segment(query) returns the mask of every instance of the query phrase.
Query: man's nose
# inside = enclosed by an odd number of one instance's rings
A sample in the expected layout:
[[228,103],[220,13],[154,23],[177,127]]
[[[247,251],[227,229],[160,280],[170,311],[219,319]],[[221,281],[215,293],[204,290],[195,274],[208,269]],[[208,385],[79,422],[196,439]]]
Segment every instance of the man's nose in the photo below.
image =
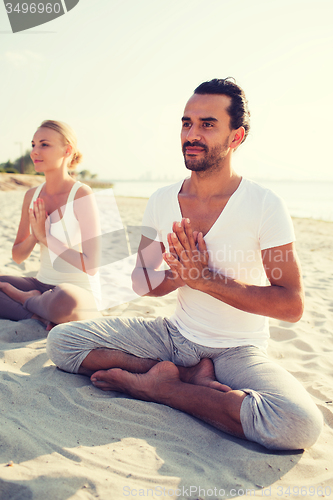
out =
[[201,135],[199,134],[199,130],[197,126],[193,124],[192,124],[190,128],[188,130],[186,137],[189,142],[193,142],[198,141],[201,139]]

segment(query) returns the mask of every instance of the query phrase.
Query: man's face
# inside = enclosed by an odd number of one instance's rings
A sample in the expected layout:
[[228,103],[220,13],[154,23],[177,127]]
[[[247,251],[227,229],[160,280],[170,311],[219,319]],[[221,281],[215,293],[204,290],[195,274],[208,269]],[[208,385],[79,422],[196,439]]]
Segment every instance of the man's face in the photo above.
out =
[[224,160],[230,152],[231,135],[230,122],[230,118],[227,110],[231,102],[230,97],[223,95],[194,94],[189,100],[186,105],[182,119],[182,128],[181,135],[182,149],[186,168],[193,171],[203,171],[219,169],[222,165]]

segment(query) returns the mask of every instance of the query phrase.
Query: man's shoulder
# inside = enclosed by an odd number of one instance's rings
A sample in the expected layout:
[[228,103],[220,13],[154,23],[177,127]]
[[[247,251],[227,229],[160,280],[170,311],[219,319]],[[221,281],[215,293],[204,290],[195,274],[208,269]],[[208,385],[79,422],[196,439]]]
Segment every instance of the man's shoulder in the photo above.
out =
[[268,198],[270,200],[281,200],[280,196],[272,190],[259,182],[243,177],[242,182],[244,190],[247,194],[255,196],[258,199],[264,199]]
[[283,199],[273,191],[257,182],[250,180],[246,180],[245,185],[247,193],[244,206],[248,208],[248,213],[251,214],[251,220],[254,220],[253,213],[257,215],[258,228],[261,240],[261,248],[269,248],[273,246],[279,246],[294,241],[295,238],[291,219],[287,205]]
[[179,208],[177,195],[181,188],[183,180],[170,185],[164,186],[156,190],[149,198],[143,218],[143,223],[145,226],[152,227],[158,230],[165,227],[168,227],[168,232],[171,231],[170,219],[172,221],[179,219]]

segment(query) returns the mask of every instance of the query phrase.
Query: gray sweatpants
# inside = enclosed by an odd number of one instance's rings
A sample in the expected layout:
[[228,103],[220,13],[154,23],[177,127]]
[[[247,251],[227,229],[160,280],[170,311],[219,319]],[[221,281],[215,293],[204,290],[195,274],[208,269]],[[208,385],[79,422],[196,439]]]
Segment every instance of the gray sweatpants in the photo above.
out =
[[51,330],[48,336],[47,351],[50,358],[58,367],[68,372],[77,373],[82,362],[91,350],[102,348],[117,349],[138,357],[171,361],[177,365],[188,367],[195,365],[203,358],[211,358],[214,364],[215,374],[218,381],[229,386],[234,390],[242,390],[247,394],[242,403],[240,417],[244,433],[247,439],[257,442],[270,449],[301,449],[309,447],[318,439],[322,426],[322,415],[304,388],[291,374],[269,359],[264,351],[251,345],[220,349],[202,346],[189,341],[181,335],[176,327],[167,319],[146,320],[142,318],[104,318],[95,320],[75,322],[59,325]]

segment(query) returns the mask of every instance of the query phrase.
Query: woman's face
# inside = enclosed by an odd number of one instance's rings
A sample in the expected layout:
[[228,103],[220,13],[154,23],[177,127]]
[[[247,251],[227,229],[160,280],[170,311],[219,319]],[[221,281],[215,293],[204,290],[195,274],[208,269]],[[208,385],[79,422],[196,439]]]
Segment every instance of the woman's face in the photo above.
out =
[[36,172],[44,172],[54,170],[66,165],[71,154],[72,148],[70,145],[66,144],[61,134],[51,129],[45,127],[41,127],[35,132],[32,142],[32,150],[30,155],[35,167]]

